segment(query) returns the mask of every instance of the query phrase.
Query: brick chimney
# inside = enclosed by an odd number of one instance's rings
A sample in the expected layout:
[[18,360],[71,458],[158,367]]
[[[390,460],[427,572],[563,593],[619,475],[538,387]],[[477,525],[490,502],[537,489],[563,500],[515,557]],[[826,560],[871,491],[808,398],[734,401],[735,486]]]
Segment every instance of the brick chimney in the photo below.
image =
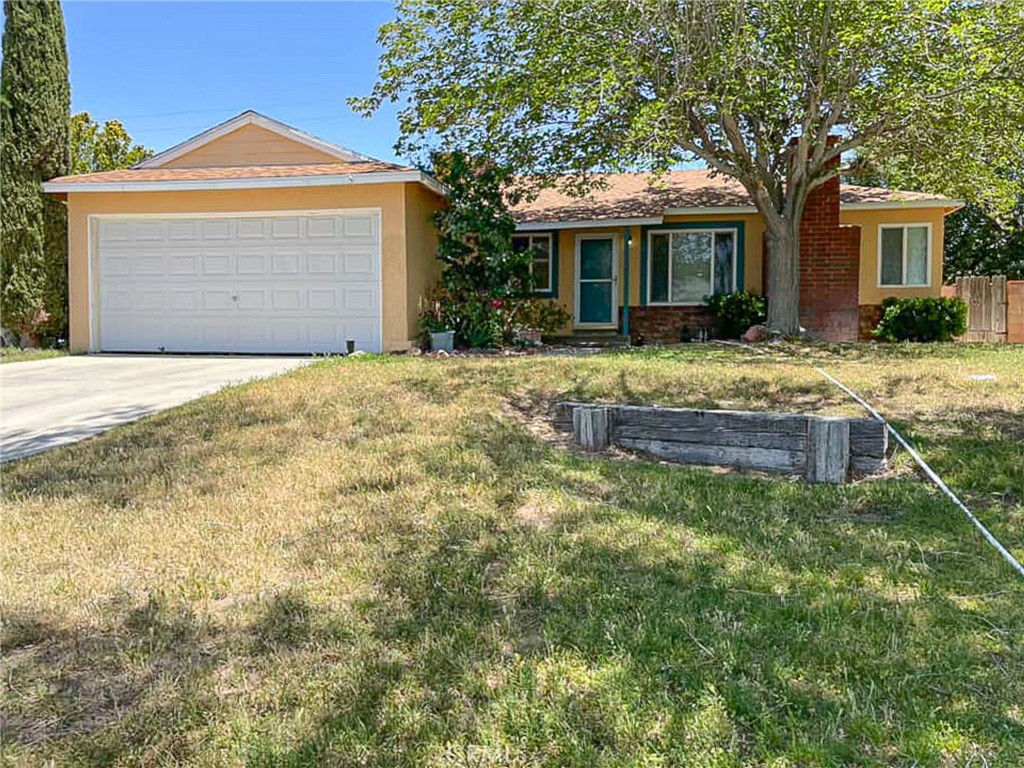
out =
[[[857,341],[859,327],[859,282],[860,228],[855,226],[840,226],[840,179],[835,177],[811,192],[807,199],[800,229],[800,323],[812,338],[829,341]],[[839,139],[829,136],[830,145]],[[765,258],[765,275],[769,267]],[[839,157],[832,162],[838,166]],[[797,142],[793,138],[790,147]]]

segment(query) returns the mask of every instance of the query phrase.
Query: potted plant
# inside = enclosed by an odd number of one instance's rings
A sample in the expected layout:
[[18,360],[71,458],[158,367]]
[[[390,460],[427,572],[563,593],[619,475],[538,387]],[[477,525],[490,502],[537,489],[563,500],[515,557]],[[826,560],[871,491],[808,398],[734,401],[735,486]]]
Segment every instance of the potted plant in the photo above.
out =
[[509,316],[514,328],[515,341],[522,346],[540,346],[543,335],[554,333],[565,327],[570,320],[570,316],[556,301],[531,297],[514,300]]
[[451,352],[454,348],[455,332],[441,310],[441,302],[433,301],[421,308],[420,319],[421,330],[428,339],[432,350]]

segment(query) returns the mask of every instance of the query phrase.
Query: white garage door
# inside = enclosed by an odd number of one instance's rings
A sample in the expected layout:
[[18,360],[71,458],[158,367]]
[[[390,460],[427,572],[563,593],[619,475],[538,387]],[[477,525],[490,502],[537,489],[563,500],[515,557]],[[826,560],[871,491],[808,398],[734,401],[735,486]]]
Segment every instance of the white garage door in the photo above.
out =
[[104,351],[183,352],[320,353],[344,351],[348,339],[355,340],[357,349],[381,351],[380,253],[380,218],[377,212],[328,212],[330,213],[123,219],[99,219],[96,233],[97,259],[98,347]]

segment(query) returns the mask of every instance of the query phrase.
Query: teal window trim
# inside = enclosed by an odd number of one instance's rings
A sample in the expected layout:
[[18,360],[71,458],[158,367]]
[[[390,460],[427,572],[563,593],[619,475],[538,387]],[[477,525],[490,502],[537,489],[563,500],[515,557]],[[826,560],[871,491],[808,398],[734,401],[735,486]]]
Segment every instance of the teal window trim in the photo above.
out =
[[628,226],[624,228],[623,243],[624,257],[623,276],[622,328],[621,333],[625,336],[629,336],[630,307],[630,278],[631,230]]
[[559,294],[559,237],[557,231],[532,231],[518,231],[513,233],[512,237],[546,236],[550,238],[550,253],[551,275],[549,290],[539,290],[529,294],[536,297],[556,299]]
[[[657,225],[646,225],[641,228],[641,256],[640,271],[641,289],[640,304],[645,307],[649,302],[648,265],[648,246],[650,232],[695,229],[699,230],[732,229],[736,230],[736,291],[743,291],[745,286],[745,224],[742,220],[728,221],[703,222],[699,221],[676,222]],[[660,304],[657,306],[685,306],[683,305]]]

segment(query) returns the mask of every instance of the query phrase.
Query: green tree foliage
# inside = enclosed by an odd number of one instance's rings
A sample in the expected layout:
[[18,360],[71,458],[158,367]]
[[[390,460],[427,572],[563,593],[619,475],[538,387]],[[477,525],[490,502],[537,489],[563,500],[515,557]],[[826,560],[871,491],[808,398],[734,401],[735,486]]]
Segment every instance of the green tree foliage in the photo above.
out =
[[72,116],[70,127],[70,161],[71,172],[75,174],[116,170],[130,167],[154,155],[153,149],[132,143],[132,138],[119,120],[106,120],[102,126],[92,120],[91,115],[87,112],[81,112]]
[[38,333],[61,335],[66,328],[67,259],[66,218],[64,203],[42,196],[41,181],[67,173],[70,98],[64,24],[60,4],[55,0],[4,0],[3,60],[0,81],[0,201],[2,212],[0,231],[0,297],[3,325],[28,337]]
[[461,152],[443,153],[437,152],[431,158],[434,174],[448,189],[448,206],[435,214],[434,221],[438,234],[437,256],[443,265],[438,294],[422,318],[424,326],[436,330],[443,326],[455,330],[457,344],[474,347],[491,346],[504,340],[506,303],[532,290],[531,254],[514,252],[511,241],[516,225],[508,210],[504,191],[512,180],[508,172],[492,162],[475,160]]
[[1024,280],[1024,200],[1013,214],[1000,221],[987,214],[977,204],[968,204],[962,209],[946,217],[944,256],[944,274],[947,282],[960,275],[1003,275],[1014,280]]
[[840,172],[842,156],[855,150],[870,159],[900,154],[929,169],[929,178],[956,178],[962,187],[989,188],[989,204],[1007,209],[1016,195],[994,173],[1019,155],[1024,114],[1024,1],[974,2],[970,0],[626,0],[619,1],[565,0],[507,3],[495,0],[400,0],[396,19],[380,29],[382,54],[378,82],[370,95],[351,103],[368,114],[387,102],[400,102],[401,151],[415,151],[436,139],[531,177],[535,186],[556,184],[581,191],[593,183],[591,171],[637,168],[659,171],[693,158],[742,183],[765,220],[769,255],[769,325],[786,333],[798,329],[799,226],[808,194]]

